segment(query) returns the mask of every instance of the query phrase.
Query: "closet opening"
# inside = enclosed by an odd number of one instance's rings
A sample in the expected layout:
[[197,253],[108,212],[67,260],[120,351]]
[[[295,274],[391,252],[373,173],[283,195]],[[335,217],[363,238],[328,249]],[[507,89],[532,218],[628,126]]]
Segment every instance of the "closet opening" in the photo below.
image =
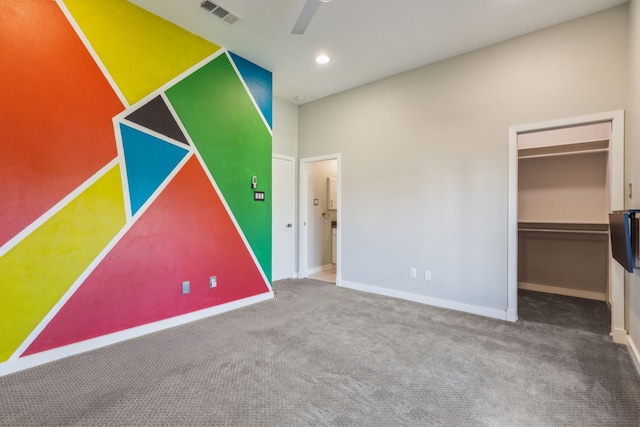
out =
[[611,331],[615,342],[626,342],[626,330],[624,326],[624,273],[611,256],[608,217],[610,211],[624,209],[623,152],[622,111],[511,128],[510,139],[509,256],[509,305],[507,316],[509,320],[517,320],[517,299],[520,291],[525,295],[535,292],[560,295],[607,303],[611,309]]
[[542,292],[603,301],[607,301],[609,285],[608,274],[609,245],[608,214],[610,210],[608,186],[608,152],[611,129],[611,122],[518,134],[518,289]]

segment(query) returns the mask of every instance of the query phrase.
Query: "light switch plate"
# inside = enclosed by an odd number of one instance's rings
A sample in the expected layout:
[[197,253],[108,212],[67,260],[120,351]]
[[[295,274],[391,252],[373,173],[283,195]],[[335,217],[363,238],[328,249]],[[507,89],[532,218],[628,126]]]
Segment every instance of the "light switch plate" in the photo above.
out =
[[190,281],[183,281],[181,287],[182,293],[183,295],[191,293],[190,292]]

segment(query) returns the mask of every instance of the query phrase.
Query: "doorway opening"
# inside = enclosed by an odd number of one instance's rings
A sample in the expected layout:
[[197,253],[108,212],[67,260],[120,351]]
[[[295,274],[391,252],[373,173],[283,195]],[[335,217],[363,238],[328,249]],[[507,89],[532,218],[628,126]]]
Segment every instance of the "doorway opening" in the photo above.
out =
[[[605,113],[511,127],[509,139],[508,250],[508,296],[507,319],[513,321],[518,319],[518,288],[608,301],[611,309],[611,335],[616,343],[626,343],[624,295],[624,270],[612,257],[610,252],[607,215],[609,211],[624,209],[624,123],[622,110]],[[594,276],[600,276],[600,289],[596,280],[583,289],[572,285],[581,281],[577,269],[570,266],[585,261],[594,269]],[[558,287],[549,278],[550,272],[559,272]],[[552,259],[557,265],[535,268]],[[586,258],[598,254],[600,261],[589,262]],[[553,256],[553,250],[570,258],[562,259]],[[582,131],[597,136],[575,136]],[[583,255],[570,248],[584,250]],[[569,173],[571,167],[581,168]],[[532,257],[523,261],[524,255]],[[571,200],[574,196],[581,201]]]
[[300,159],[300,208],[299,278],[309,277],[339,284],[341,279],[341,192],[341,168],[340,153],[322,156]]

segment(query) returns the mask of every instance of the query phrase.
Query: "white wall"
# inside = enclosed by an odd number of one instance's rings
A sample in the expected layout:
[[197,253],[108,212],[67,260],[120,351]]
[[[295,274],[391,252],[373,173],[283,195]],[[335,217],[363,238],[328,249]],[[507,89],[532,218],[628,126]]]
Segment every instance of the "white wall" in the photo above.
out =
[[[640,209],[640,173],[636,172],[640,165],[640,80],[638,76],[640,72],[640,0],[631,0],[629,14],[629,61],[630,107],[626,117],[627,128],[626,147],[626,171],[627,181],[633,183],[634,197],[629,203],[629,208]],[[636,357],[640,357],[639,351],[640,347],[640,271],[636,269],[633,274],[627,274],[626,298],[627,302],[627,325],[631,345],[635,352]]]
[[273,133],[272,137],[273,141],[272,151],[276,154],[285,155],[297,158],[298,150],[298,106],[292,103],[279,99],[273,98]]
[[[507,305],[507,179],[509,126],[627,108],[627,6],[610,10],[386,79],[302,106],[299,110],[299,154],[302,158],[340,152],[342,156],[342,280],[497,310],[504,310]],[[418,267],[418,279],[409,278],[409,267]],[[423,280],[425,268],[432,272],[432,281]]]

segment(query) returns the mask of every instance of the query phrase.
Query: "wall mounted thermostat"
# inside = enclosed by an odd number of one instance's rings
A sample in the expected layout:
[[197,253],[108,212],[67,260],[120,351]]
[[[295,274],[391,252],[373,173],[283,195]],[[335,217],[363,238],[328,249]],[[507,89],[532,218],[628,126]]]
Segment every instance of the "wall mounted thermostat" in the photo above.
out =
[[252,185],[251,183],[252,187],[250,188],[256,189],[257,187],[257,178],[258,177],[254,176],[252,178]]

